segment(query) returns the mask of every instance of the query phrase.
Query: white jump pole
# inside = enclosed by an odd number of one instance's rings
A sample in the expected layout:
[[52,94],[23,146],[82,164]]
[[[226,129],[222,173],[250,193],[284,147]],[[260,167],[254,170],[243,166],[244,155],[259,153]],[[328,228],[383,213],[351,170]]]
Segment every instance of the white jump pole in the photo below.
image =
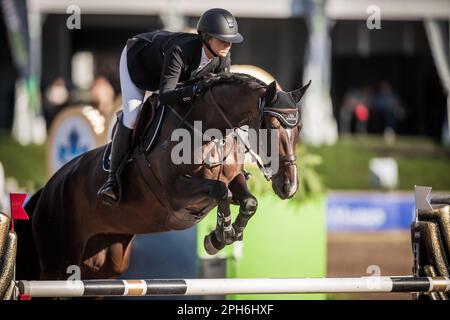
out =
[[376,292],[380,293],[399,292],[450,292],[450,279],[446,277],[393,277],[386,276],[382,277],[340,278],[294,278],[266,279],[262,278],[244,279],[174,279],[126,280],[89,280],[67,281],[18,281],[19,294],[35,297],[82,297],[105,296],[157,296],[184,295],[188,296],[205,295],[250,294],[290,294],[313,293],[337,293]]

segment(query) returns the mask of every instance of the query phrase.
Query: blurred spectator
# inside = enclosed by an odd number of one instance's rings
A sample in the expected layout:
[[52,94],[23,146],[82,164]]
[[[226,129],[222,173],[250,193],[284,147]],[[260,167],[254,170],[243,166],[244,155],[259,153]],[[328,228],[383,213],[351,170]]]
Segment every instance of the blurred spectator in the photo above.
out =
[[355,108],[355,112],[356,126],[355,131],[358,133],[363,134],[361,133],[366,134],[367,132],[367,124],[369,117],[369,110],[368,106],[362,103],[358,103]]
[[47,127],[49,127],[53,119],[63,106],[68,102],[69,98],[69,92],[66,86],[64,78],[60,77],[54,79],[51,85],[45,90],[44,95],[44,100],[43,105],[45,120],[46,118]]
[[107,115],[112,112],[114,107],[114,103],[115,93],[113,88],[109,81],[104,77],[97,77],[94,81],[91,92],[93,104],[103,113],[101,114]]
[[340,110],[340,118],[339,120],[341,133],[348,133],[352,132],[352,120],[355,120],[355,131],[359,133],[367,133],[367,123],[369,119],[370,113],[369,111],[371,107],[373,98],[373,88],[370,86],[365,86],[361,88],[351,88],[345,96],[343,103]]
[[387,81],[381,81],[379,85],[379,90],[374,100],[373,106],[375,111],[381,114],[384,121],[383,126],[383,131],[395,132],[397,128],[397,121],[403,119],[405,115],[405,111],[401,104],[400,98],[398,96],[393,90],[391,84]]

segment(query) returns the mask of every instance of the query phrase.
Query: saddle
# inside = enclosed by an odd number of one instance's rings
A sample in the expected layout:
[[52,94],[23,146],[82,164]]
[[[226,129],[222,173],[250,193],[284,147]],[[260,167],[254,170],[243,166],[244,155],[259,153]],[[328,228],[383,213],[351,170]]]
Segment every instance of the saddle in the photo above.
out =
[[[159,104],[158,101],[158,94],[154,93],[144,100],[144,101],[139,114],[133,134],[131,146],[130,150],[132,150],[127,160],[129,162],[134,160],[135,150],[138,149],[137,152],[141,153],[150,151],[154,145],[154,144],[157,139],[164,120],[166,107]],[[103,170],[107,172],[110,170],[110,164],[111,142],[109,142],[103,154],[102,161]],[[123,112],[119,111],[117,114],[117,121],[123,121],[122,120],[123,116]],[[116,121],[112,131],[112,137],[116,129],[117,123]]]

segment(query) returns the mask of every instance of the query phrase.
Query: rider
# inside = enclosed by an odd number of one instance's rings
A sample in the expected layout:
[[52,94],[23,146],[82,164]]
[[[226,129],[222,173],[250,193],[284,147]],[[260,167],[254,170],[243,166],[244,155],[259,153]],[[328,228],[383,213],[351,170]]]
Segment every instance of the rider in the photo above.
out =
[[231,64],[230,51],[232,43],[241,43],[243,39],[242,35],[238,33],[238,27],[235,17],[227,10],[217,8],[206,11],[200,18],[197,27],[198,34],[184,33],[180,32],[176,33],[159,30],[140,34],[127,41],[127,46],[123,49],[120,61],[120,79],[123,103],[123,119],[119,121],[112,141],[110,169],[106,183],[98,190],[98,195],[106,200],[120,202],[120,184],[119,169],[128,156],[133,130],[143,102],[145,91],[154,91],[159,89],[159,100],[161,104],[174,104],[187,103],[199,96],[204,89],[198,84],[176,88],[177,84],[192,78],[204,75],[211,72],[216,73],[229,70]]

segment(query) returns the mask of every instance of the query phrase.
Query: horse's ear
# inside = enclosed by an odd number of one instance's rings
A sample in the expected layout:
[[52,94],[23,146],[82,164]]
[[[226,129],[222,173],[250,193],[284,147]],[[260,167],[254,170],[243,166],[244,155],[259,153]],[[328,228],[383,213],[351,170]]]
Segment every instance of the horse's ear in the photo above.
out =
[[311,80],[309,80],[309,82],[305,85],[300,88],[290,92],[290,94],[294,100],[296,104],[300,101],[303,96],[310,85],[311,84]]
[[276,81],[272,81],[268,86],[265,94],[265,98],[266,104],[271,104],[275,102],[277,97],[277,88]]

